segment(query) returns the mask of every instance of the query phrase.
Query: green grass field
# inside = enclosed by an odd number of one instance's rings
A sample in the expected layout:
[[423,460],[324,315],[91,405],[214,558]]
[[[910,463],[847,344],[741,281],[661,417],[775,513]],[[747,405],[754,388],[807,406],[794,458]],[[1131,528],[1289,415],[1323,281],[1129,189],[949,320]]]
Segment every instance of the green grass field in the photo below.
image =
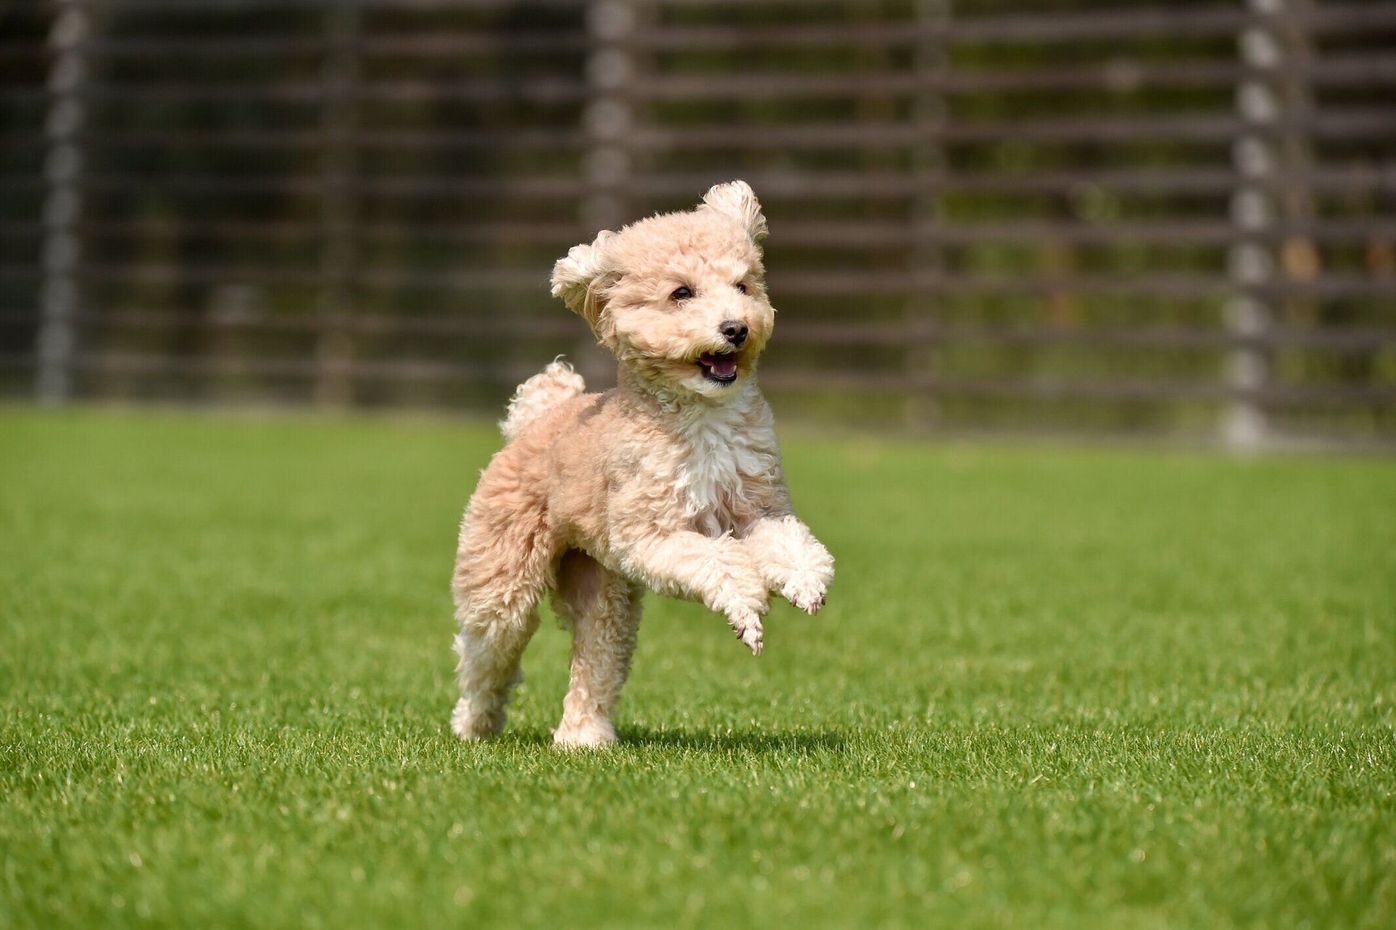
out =
[[548,745],[565,684],[566,635],[548,621],[531,648],[507,736],[486,745],[461,745],[446,730],[453,698],[449,577],[458,514],[498,439],[486,424],[6,409],[0,424],[0,927],[987,927],[1396,927],[1396,468],[1389,461],[1297,458],[1241,461],[1190,453],[939,445],[795,432],[785,444],[795,502],[840,561],[828,608],[813,620],[782,604],[767,621],[767,652],[754,660],[716,617],[695,606],[652,597],[620,717],[621,747],[567,756]]

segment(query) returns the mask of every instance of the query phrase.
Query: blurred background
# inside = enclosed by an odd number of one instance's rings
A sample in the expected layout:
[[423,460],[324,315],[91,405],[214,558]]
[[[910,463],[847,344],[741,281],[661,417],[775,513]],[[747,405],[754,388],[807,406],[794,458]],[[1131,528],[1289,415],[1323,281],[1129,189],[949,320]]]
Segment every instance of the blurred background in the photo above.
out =
[[516,383],[563,352],[597,385],[613,377],[582,324],[546,293],[551,262],[600,228],[694,203],[711,183],[740,176],[756,187],[770,220],[769,280],[780,323],[762,375],[781,416],[923,432],[1084,434],[1217,443],[1242,448],[1311,443],[1396,448],[1396,3],[1389,0],[954,0],[534,0],[12,0],[0,3],[0,393],[11,400],[439,408],[495,414]]

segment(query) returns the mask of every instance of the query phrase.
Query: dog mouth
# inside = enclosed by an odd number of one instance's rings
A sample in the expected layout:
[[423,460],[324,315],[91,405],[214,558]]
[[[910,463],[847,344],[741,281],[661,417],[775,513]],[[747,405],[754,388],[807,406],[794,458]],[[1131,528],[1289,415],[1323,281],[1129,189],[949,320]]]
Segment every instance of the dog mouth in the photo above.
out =
[[716,383],[726,385],[735,382],[737,378],[738,355],[736,351],[722,353],[714,352],[703,353],[697,360],[697,364],[704,378]]

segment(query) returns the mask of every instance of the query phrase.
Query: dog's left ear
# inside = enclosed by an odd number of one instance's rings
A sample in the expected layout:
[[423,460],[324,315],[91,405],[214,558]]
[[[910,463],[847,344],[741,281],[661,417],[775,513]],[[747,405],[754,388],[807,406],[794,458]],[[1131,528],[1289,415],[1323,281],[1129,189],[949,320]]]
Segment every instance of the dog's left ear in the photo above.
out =
[[744,226],[753,242],[758,242],[767,236],[768,228],[766,219],[762,213],[760,204],[752,189],[745,181],[737,180],[713,186],[703,197],[701,208],[706,208],[731,217]]

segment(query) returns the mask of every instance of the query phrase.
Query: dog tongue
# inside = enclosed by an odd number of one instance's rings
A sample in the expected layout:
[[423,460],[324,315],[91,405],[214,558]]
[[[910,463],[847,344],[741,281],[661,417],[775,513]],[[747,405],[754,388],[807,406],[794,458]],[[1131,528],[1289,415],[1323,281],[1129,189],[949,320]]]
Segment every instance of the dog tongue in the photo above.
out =
[[704,353],[700,358],[701,362],[710,369],[713,375],[720,378],[729,378],[735,374],[737,366],[737,359],[735,354],[718,355],[711,353]]

